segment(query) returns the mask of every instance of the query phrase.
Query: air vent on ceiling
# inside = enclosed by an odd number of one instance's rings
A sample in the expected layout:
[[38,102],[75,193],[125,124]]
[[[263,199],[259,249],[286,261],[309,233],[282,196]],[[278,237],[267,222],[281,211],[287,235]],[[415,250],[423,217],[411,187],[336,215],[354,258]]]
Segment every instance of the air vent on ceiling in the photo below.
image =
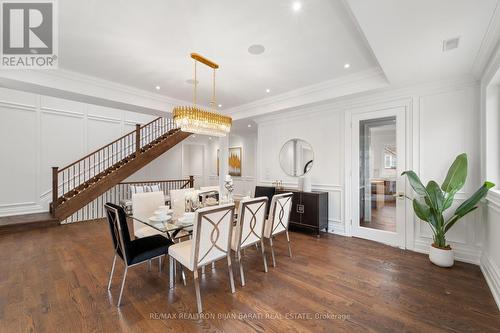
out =
[[454,49],[458,48],[460,38],[458,37],[449,39],[443,41],[443,52],[449,51]]

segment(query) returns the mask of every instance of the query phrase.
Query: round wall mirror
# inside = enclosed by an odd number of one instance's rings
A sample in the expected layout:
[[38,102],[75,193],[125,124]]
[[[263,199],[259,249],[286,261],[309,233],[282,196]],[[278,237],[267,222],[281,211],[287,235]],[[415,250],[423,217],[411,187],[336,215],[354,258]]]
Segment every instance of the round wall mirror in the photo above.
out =
[[310,171],[313,165],[314,157],[314,153],[312,148],[310,144],[304,140],[298,139],[291,139],[285,143],[281,149],[279,158],[280,160],[280,165],[282,169],[287,175],[297,177],[305,175],[306,173]]

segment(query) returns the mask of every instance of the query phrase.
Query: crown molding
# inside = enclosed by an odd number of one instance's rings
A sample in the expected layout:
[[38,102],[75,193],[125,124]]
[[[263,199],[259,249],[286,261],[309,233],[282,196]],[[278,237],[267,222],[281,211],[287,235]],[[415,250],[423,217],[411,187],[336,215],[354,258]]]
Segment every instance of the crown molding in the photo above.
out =
[[178,105],[189,105],[190,102],[131,87],[114,82],[63,69],[56,70],[5,70],[0,72],[0,87],[71,100],[135,112],[163,116],[166,112],[170,113],[173,106]]
[[406,105],[415,96],[427,96],[454,90],[478,86],[479,82],[473,77],[469,75],[459,77],[415,85],[395,85],[372,91],[358,93],[353,95],[330,99],[316,103],[280,110],[276,112],[259,115],[253,119],[258,125],[278,121],[283,121],[283,115],[286,114],[286,120],[297,119],[326,113],[339,112],[349,109],[356,109],[381,104],[385,105],[389,102],[393,102],[397,104]]
[[367,70],[349,75],[339,78],[307,86],[284,93],[228,109],[225,111],[235,119],[235,120],[263,114],[313,103],[328,99],[336,98],[388,86],[389,84],[383,72],[378,66]]
[[472,70],[473,75],[478,79],[482,78],[488,65],[493,57],[495,52],[499,45],[500,35],[500,2],[498,0],[492,15],[487,29],[473,63]]

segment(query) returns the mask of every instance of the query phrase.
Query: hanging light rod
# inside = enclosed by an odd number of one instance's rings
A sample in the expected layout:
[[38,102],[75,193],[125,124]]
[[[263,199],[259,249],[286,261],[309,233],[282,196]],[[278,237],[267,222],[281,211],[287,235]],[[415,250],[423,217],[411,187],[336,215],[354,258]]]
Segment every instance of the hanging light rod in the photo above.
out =
[[191,58],[204,64],[214,69],[218,69],[219,67],[219,65],[212,61],[196,53],[191,53]]

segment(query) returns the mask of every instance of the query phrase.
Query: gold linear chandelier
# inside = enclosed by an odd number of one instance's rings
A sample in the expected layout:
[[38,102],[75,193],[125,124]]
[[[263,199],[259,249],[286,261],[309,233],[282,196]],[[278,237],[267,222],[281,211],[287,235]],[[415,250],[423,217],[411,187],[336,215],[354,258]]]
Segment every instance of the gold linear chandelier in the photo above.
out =
[[[226,136],[229,132],[231,127],[232,121],[231,117],[223,115],[215,111],[216,106],[215,89],[215,70],[219,68],[218,64],[215,63],[196,53],[191,53],[191,56],[194,60],[194,101],[193,106],[176,106],[173,110],[173,118],[176,125],[180,127],[182,131],[199,134],[218,136]],[[197,73],[196,71],[198,62],[205,64],[213,69],[212,98],[210,105],[213,111],[205,110],[197,106]]]

